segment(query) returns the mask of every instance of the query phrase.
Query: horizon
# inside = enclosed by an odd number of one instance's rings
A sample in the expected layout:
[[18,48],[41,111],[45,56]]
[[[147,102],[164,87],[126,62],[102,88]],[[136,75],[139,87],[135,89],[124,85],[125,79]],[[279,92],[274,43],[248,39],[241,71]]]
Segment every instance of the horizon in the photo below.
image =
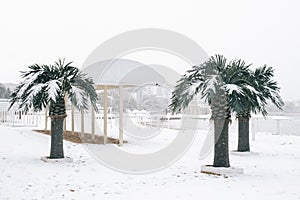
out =
[[[289,102],[296,103],[300,102],[300,99],[288,100],[290,99],[284,99],[282,100],[286,103]],[[5,86],[9,84],[18,85],[18,83],[11,83],[13,82],[8,83],[4,83],[0,82],[0,84],[4,85],[7,89],[8,88],[10,87]],[[271,104],[269,105],[274,105],[272,104]],[[284,110],[283,111],[284,113]]]

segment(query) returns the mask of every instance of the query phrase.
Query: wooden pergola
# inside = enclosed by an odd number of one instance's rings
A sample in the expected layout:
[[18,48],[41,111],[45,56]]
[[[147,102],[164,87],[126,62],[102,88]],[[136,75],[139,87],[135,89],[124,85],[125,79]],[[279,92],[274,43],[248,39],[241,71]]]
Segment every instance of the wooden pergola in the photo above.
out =
[[[134,87],[145,85],[145,83],[151,83],[154,85],[161,84],[165,84],[166,82],[163,76],[152,68],[141,63],[135,61],[124,59],[112,59],[98,62],[83,68],[83,72],[85,73],[94,80],[95,88],[98,92],[102,90],[104,95],[103,104],[103,130],[104,144],[108,143],[107,142],[108,130],[107,126],[108,122],[108,90],[113,89],[118,89],[119,107],[119,146],[123,146],[123,88]],[[91,107],[91,132],[92,140],[96,139],[95,138],[95,110]],[[74,108],[72,105],[71,118],[71,131],[74,132]],[[81,115],[81,134],[84,134],[84,113],[82,110]],[[63,128],[66,130],[66,121]],[[45,127],[47,127],[47,119],[45,122]],[[46,116],[47,114],[47,108],[46,110]]]

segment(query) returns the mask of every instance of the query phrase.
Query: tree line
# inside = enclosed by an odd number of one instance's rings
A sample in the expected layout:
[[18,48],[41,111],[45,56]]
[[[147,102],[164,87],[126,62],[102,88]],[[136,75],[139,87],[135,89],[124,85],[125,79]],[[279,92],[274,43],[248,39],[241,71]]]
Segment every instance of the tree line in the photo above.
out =
[[11,94],[11,90],[10,89],[5,87],[1,82],[0,85],[0,98],[8,99],[9,98]]

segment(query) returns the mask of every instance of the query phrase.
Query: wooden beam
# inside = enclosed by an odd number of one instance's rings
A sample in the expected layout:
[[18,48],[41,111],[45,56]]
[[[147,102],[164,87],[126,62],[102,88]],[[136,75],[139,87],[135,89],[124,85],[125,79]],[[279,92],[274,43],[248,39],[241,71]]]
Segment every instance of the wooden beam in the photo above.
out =
[[47,115],[49,107],[48,104],[45,109],[45,130],[47,130],[48,120],[48,116],[47,118],[48,113]]
[[[66,127],[67,123],[66,119],[68,118],[66,117],[65,116],[63,123],[63,130],[65,134],[67,128]],[[66,94],[64,98],[65,106],[65,111],[67,114],[67,98]]]
[[92,109],[91,107],[91,119],[92,117],[91,122],[91,132],[92,136],[91,134],[92,140],[93,142],[95,139],[95,111],[93,106],[91,104]]
[[194,104],[195,110],[194,111],[195,113],[193,114],[197,115],[198,108],[197,110],[198,107],[197,102],[197,98],[195,96],[194,100]]
[[81,136],[84,137],[84,111],[82,108],[81,113]]
[[119,87],[119,146],[123,146],[123,88],[121,84]]
[[104,114],[103,112],[104,116],[103,115],[104,119],[104,123],[103,125],[104,127],[103,126],[104,134],[104,144],[108,143],[107,142],[107,121],[108,123],[107,116],[108,112],[107,97],[108,99],[107,88],[108,90],[107,86],[104,86]]
[[72,108],[71,113],[71,129],[73,135],[74,133],[74,107],[72,104],[71,110]]
[[[105,86],[107,89],[116,89],[120,86],[118,85],[96,85],[95,88],[97,90],[104,90]],[[135,87],[139,85],[133,84],[128,84],[126,85],[122,85],[123,88],[128,87]]]

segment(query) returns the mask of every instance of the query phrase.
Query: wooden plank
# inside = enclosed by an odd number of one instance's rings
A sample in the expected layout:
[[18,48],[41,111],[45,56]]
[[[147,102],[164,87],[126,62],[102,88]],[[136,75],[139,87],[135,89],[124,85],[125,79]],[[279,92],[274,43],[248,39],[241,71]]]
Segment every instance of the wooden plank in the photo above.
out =
[[71,110],[72,108],[71,113],[71,130],[74,135],[74,107],[72,104]]
[[85,110],[81,109],[81,136],[84,137],[84,111]]
[[[63,126],[63,130],[65,134],[67,127],[66,129],[67,121],[66,122],[67,118],[66,116],[64,119]],[[67,115],[67,97],[66,94],[64,98],[65,106],[65,111]]]
[[121,84],[119,87],[119,146],[123,146],[123,88]]
[[91,132],[92,136],[91,134],[92,140],[93,142],[95,139],[95,111],[93,106],[90,107],[92,107],[91,110],[91,119],[92,117],[91,122],[91,127],[92,125],[91,130]]
[[47,105],[45,109],[45,130],[47,130],[48,126],[47,128],[48,124],[48,117],[47,117],[49,106]]
[[104,114],[103,112],[104,116],[103,115],[104,119],[104,123],[103,125],[104,127],[103,126],[104,134],[104,144],[108,143],[107,142],[107,120],[108,122],[107,118],[108,118],[107,116],[108,112],[107,97],[108,99],[107,88],[108,90],[107,86],[104,86]]
[[252,141],[255,141],[255,119],[253,118],[251,119],[252,123]]
[[[105,86],[107,89],[116,89],[120,86],[116,85],[96,85],[95,88],[97,90],[104,90]],[[131,84],[127,84],[129,85],[124,85],[122,86],[123,88],[128,87],[135,87],[139,85]]]

